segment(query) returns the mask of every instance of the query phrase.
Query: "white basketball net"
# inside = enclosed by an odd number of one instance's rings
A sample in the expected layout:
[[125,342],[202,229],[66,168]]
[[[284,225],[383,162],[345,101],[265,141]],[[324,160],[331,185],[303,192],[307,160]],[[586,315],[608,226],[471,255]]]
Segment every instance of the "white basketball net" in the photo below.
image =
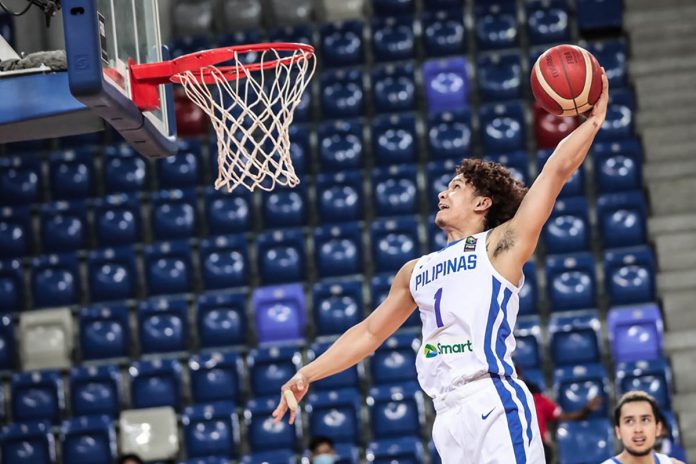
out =
[[[218,164],[218,176],[215,182],[215,188],[231,191],[242,185],[253,191],[256,187],[270,192],[277,185],[295,187],[300,181],[294,170],[290,154],[289,128],[293,120],[293,115],[315,70],[316,64],[315,56],[299,50],[281,55],[274,48],[260,52],[260,59],[254,61],[262,65],[270,60],[285,59],[278,66],[267,70],[246,70],[242,58],[248,53],[242,53],[240,57],[236,52],[228,65],[235,69],[239,78],[229,82],[216,66],[210,66],[194,71],[189,71],[176,75],[189,98],[210,117],[217,136]],[[215,84],[205,84],[202,77],[205,72],[214,78]]]

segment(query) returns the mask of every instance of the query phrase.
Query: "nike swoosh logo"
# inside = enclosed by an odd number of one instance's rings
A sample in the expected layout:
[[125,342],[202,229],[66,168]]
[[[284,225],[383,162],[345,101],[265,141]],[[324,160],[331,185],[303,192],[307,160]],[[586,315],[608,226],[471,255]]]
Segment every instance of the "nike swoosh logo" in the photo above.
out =
[[495,409],[495,406],[494,408],[490,410],[487,414],[484,415],[483,413],[481,416],[482,420],[486,420]]

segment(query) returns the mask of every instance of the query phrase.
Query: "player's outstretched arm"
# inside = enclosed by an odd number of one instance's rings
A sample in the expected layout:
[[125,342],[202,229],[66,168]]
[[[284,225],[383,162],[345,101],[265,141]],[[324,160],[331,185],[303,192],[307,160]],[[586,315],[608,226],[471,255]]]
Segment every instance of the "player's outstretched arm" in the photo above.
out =
[[277,423],[282,419],[287,411],[291,409],[289,422],[294,424],[296,404],[306,395],[309,385],[313,382],[340,372],[356,364],[374,351],[406,321],[416,306],[409,289],[410,279],[416,260],[412,260],[405,264],[396,275],[387,298],[364,320],[352,327],[336,340],[328,350],[316,359],[299,370],[281,389],[279,404],[272,415]]

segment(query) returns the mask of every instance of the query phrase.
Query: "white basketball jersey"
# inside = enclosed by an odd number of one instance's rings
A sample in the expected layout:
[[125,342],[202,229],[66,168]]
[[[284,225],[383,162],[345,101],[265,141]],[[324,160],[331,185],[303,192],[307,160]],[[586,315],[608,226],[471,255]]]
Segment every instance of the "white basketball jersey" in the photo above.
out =
[[486,251],[486,231],[449,244],[440,251],[423,256],[416,263],[410,281],[410,291],[419,309],[422,322],[422,345],[416,361],[419,382],[425,393],[434,398],[462,384],[488,373],[504,376],[515,376],[511,355],[516,346],[513,332],[519,307],[519,290],[523,283],[524,277],[517,287],[510,283],[493,268]]
[[[654,464],[671,464],[671,458],[666,455],[659,453],[654,453]],[[615,456],[601,463],[604,464],[623,464]]]

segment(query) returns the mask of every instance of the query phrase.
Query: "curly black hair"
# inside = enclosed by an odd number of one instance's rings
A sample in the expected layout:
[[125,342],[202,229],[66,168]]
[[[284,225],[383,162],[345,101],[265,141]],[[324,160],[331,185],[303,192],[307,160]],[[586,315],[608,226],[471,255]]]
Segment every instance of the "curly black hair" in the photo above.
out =
[[460,176],[475,189],[477,195],[489,197],[492,201],[492,205],[488,211],[484,220],[484,229],[487,230],[496,227],[512,218],[516,212],[527,191],[523,183],[515,179],[508,168],[498,163],[471,158],[464,158],[455,171]]

